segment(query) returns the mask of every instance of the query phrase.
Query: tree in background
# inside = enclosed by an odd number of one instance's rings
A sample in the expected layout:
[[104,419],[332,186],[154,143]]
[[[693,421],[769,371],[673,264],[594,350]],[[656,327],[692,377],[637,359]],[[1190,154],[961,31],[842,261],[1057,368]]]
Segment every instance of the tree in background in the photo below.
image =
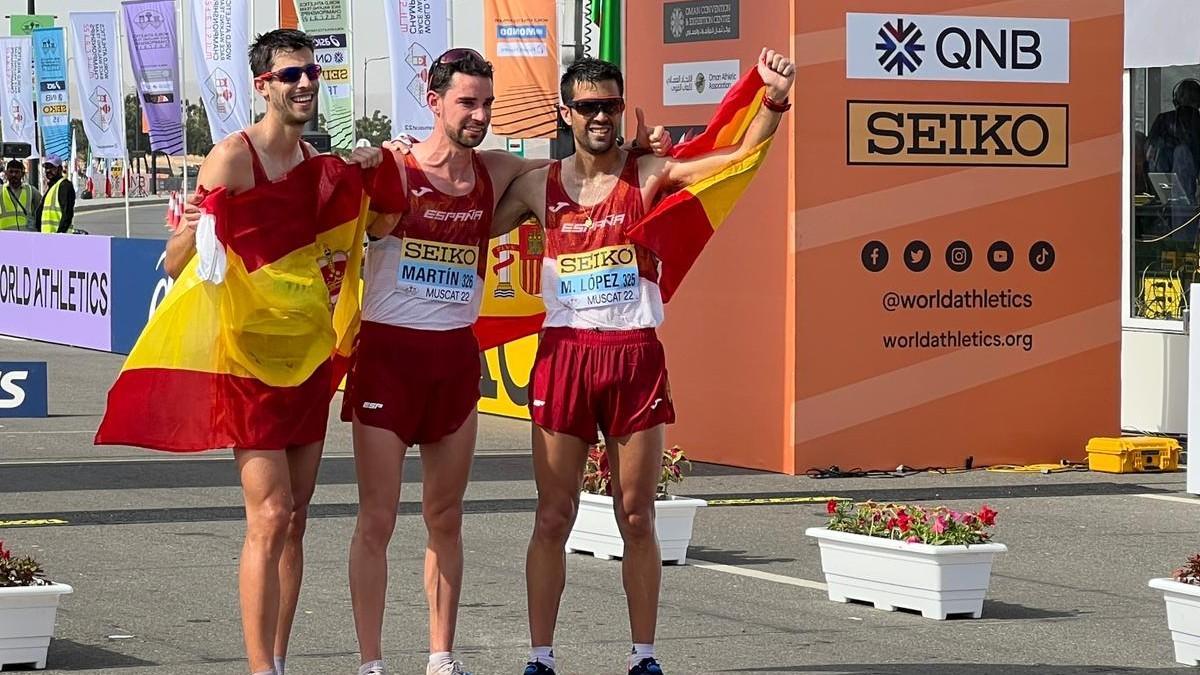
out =
[[214,144],[211,134],[206,110],[202,104],[185,100],[186,120],[186,130],[187,152],[194,155],[207,155],[211,150]]
[[125,110],[126,142],[128,150],[131,156],[139,156],[150,151],[150,142],[149,135],[142,132],[142,110],[139,95],[131,93],[126,95],[124,104]]
[[78,118],[72,118],[71,122],[73,137],[80,157],[85,158],[89,156],[90,149],[90,145],[86,135],[82,120]]
[[390,118],[376,109],[370,117],[364,116],[355,121],[356,138],[365,138],[374,146],[379,146],[391,138],[392,130],[392,124]]

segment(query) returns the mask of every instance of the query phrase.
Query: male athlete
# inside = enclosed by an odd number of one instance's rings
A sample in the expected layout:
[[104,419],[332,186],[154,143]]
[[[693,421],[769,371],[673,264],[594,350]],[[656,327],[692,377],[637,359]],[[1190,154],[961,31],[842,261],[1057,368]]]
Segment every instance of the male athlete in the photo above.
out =
[[[616,146],[615,124],[625,108],[622,73],[615,65],[595,59],[578,60],[567,69],[561,80],[562,118],[572,127],[577,153],[519,177],[503,197],[494,221],[493,236],[511,230],[531,211],[546,229],[542,287],[547,316],[530,380],[534,467],[538,499],[535,527],[527,554],[526,578],[532,653],[524,675],[554,674],[553,636],[565,580],[564,546],[575,519],[587,450],[603,433],[614,477],[613,492],[616,514],[625,549],[622,567],[633,645],[628,661],[629,675],[660,675],[654,648],[661,566],[654,526],[654,501],[665,440],[665,425],[674,421],[663,348],[654,331],[663,320],[663,305],[658,286],[658,262],[650,252],[630,241],[625,232],[667,191],[695,183],[747,155],[777,129],[794,77],[794,65],[784,55],[763,49],[756,67],[766,86],[766,98],[739,145],[687,160],[629,153]],[[657,127],[651,137],[663,135]]]
[[[410,202],[405,215],[380,217],[368,228],[373,240],[367,255],[363,318],[342,411],[343,420],[352,421],[360,504],[350,555],[350,583],[363,675],[386,674],[380,645],[387,584],[387,549],[394,529],[404,457],[409,448],[419,444],[423,471],[422,511],[427,530],[425,586],[429,611],[429,675],[460,675],[466,672],[452,654],[463,571],[461,527],[462,507],[476,442],[480,371],[479,346],[471,329],[479,315],[493,215],[500,197],[517,176],[547,164],[549,160],[525,160],[504,151],[475,151],[488,132],[493,101],[492,65],[473,49],[454,48],[437,57],[430,68],[426,103],[436,119],[430,137],[409,147],[393,146]],[[647,143],[656,152],[665,154],[665,146]]]
[[[320,378],[308,407],[289,411],[295,423],[286,446],[270,449],[234,449],[244,495],[247,527],[240,563],[239,586],[244,637],[251,672],[257,675],[283,675],[289,638],[302,578],[303,557],[302,544],[308,505],[313,493],[325,435],[329,407],[328,386],[330,372],[321,368],[312,378]],[[314,114],[321,69],[314,59],[312,38],[296,30],[276,30],[259,36],[248,52],[256,90],[266,103],[266,116],[246,130],[216,143],[199,170],[197,185],[208,191],[223,187],[235,194],[270,186],[317,152],[300,138],[304,126]],[[183,224],[167,243],[166,271],[177,278],[196,251],[195,226],[199,216],[194,201],[189,207]],[[350,160],[367,168],[378,164],[382,153],[377,149],[356,149]]]

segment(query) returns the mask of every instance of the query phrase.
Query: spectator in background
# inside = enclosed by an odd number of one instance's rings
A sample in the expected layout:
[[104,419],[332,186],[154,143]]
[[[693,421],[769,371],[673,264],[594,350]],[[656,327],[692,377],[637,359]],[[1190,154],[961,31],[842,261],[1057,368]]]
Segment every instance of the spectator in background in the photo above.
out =
[[25,182],[25,167],[20,160],[13,159],[7,163],[5,171],[6,180],[3,191],[0,191],[0,230],[36,231],[36,213],[41,203],[41,195],[37,189]]
[[1183,187],[1185,197],[1190,205],[1196,205],[1198,170],[1200,163],[1200,81],[1189,78],[1178,82],[1172,93],[1173,110],[1161,112],[1152,124],[1148,138],[1146,153],[1146,173],[1174,173]]
[[63,160],[55,154],[45,158],[44,165],[47,186],[45,196],[37,213],[37,221],[40,231],[44,233],[64,233],[70,231],[73,219],[76,194],[74,187],[63,175]]

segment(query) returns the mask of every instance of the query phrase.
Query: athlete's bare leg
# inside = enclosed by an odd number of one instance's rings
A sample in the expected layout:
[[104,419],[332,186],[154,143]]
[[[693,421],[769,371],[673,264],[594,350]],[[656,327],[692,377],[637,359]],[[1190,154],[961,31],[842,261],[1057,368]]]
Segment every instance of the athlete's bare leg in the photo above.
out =
[[469,478],[475,447],[478,419],[473,409],[466,421],[452,434],[434,443],[421,446],[423,481],[422,511],[428,534],[425,561],[424,580],[429,610],[430,653],[449,652],[453,649],[463,574],[462,505]]
[[624,542],[622,573],[630,620],[632,643],[654,644],[661,577],[661,556],[655,532],[655,495],[661,472],[662,455],[665,441],[665,425],[659,425],[651,429],[634,433],[608,445],[609,461],[613,476],[613,497],[617,523]]
[[239,568],[239,591],[244,640],[251,673],[274,669],[273,653],[280,609],[280,588],[279,567],[291,520],[294,505],[287,455],[282,451],[250,451],[236,450],[235,456],[243,491],[247,525]]
[[531,646],[553,646],[553,638],[562,594],[565,587],[565,544],[575,520],[589,443],[583,439],[565,434],[552,432],[533,425],[533,450],[534,470],[538,501],[533,534],[527,551],[526,570],[527,596]]
[[403,463],[407,446],[394,432],[363,424],[354,416],[353,433],[359,500],[359,511],[350,550],[349,573],[352,604],[360,655],[363,663],[382,659],[381,636],[388,578],[387,549],[394,529],[400,493]]
[[303,577],[303,539],[306,528],[308,507],[314,492],[324,441],[314,443],[291,447],[286,452],[292,495],[292,508],[285,542],[279,564],[280,602],[274,645],[274,656],[286,657]]

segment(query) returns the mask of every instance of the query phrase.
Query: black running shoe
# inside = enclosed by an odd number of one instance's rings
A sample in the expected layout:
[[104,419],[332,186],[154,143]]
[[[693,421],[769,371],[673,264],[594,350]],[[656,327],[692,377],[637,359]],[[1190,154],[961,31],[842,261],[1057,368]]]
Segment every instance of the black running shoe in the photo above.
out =
[[663,675],[663,671],[661,667],[654,658],[646,658],[628,671],[628,675]]
[[523,671],[523,675],[556,675],[555,670],[540,662],[531,661],[527,663],[525,670]]

